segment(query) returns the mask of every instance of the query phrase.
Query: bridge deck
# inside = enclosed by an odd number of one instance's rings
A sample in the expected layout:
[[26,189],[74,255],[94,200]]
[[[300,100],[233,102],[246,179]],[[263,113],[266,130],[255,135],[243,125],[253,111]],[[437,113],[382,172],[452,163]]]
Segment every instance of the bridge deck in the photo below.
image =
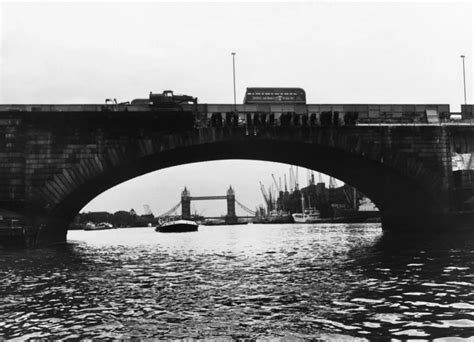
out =
[[[187,104],[171,107],[162,107],[149,104],[135,104],[123,103],[121,104],[6,104],[0,105],[0,119],[13,118],[15,114],[28,113],[39,113],[37,119],[45,119],[39,114],[48,115],[55,113],[82,113],[86,115],[94,115],[94,113],[110,113],[110,115],[125,116],[133,115],[138,112],[145,114],[160,115],[160,113],[186,113],[195,120],[197,126],[218,126],[246,124],[250,122],[257,125],[273,123],[279,125],[280,121],[284,121],[291,125],[296,125],[305,121],[310,125],[333,125],[336,121],[338,125],[371,124],[423,124],[434,125],[442,123],[471,124],[468,120],[474,120],[473,105],[462,105],[462,113],[451,113],[449,104],[273,104],[234,105],[230,104]],[[139,117],[144,120],[147,115]],[[450,119],[456,117],[456,122]]]
[[[363,113],[366,112],[374,115],[377,113],[400,113],[423,112],[428,109],[434,109],[441,113],[450,113],[450,108],[449,104],[326,104],[238,104],[234,106],[233,104],[198,104],[197,106],[189,104],[185,104],[181,105],[183,110],[192,110],[197,108],[198,112],[272,112],[292,112],[299,113],[308,112],[331,111],[347,112],[354,111]],[[116,105],[110,104],[0,104],[0,112],[22,111],[31,112],[73,112],[132,111],[155,111],[161,108],[151,105],[134,105],[124,103]]]

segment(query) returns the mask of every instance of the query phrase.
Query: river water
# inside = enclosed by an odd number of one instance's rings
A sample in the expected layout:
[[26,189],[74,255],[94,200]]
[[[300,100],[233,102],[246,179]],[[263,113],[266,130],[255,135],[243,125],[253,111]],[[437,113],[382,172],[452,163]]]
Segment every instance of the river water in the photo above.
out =
[[67,244],[51,248],[20,251],[0,251],[0,338],[24,340],[30,338],[63,339],[96,338],[150,338],[173,339],[185,338],[230,340],[247,338],[292,340],[337,339],[444,339],[474,338],[474,277],[473,273],[474,235],[398,236],[383,234],[378,224],[274,225],[255,225],[199,227],[199,232],[175,234],[156,233],[152,228],[121,229],[97,231],[69,231]]

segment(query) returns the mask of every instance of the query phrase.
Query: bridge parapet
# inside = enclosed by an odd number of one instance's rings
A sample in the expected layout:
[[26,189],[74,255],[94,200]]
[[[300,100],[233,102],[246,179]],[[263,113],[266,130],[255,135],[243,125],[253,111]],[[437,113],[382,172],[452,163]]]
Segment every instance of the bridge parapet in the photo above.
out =
[[450,122],[451,114],[459,114],[462,119],[468,120],[473,119],[472,112],[473,105],[462,105],[461,113],[451,113],[449,104],[306,104],[237,104],[183,104],[170,108],[154,106],[149,100],[147,104],[122,103],[118,104],[66,104],[62,105],[30,104],[12,104],[0,105],[0,116],[4,114],[23,114],[34,113],[35,117],[44,118],[43,113],[47,113],[48,117],[52,113],[72,114],[77,115],[81,113],[107,113],[119,117],[128,113],[132,116],[137,114],[144,115],[155,113],[172,112],[178,113],[182,112],[193,113],[194,120],[199,127],[218,126],[242,123],[251,124],[273,123],[277,125],[305,124],[312,125],[352,125],[357,123],[362,124],[385,124],[396,123],[401,124]]

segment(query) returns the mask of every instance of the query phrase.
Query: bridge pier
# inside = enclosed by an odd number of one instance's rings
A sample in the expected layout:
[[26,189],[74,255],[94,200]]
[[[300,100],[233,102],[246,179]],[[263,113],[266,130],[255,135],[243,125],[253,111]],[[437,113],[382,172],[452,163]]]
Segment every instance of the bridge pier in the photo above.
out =
[[67,233],[70,221],[65,219],[49,218],[45,220],[44,219],[43,223],[39,224],[37,229],[36,244],[37,247],[55,244],[65,243],[67,240]]
[[430,233],[437,232],[444,233],[470,231],[474,228],[474,212],[452,212],[448,213],[430,213],[432,214],[421,213],[417,215],[392,215],[382,213],[382,228],[384,231],[414,233]]

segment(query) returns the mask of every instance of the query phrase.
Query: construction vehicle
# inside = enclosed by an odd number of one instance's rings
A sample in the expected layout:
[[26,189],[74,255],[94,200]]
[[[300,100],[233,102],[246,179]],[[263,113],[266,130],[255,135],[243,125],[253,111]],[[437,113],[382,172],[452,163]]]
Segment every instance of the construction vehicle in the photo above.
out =
[[174,106],[188,103],[197,104],[197,98],[191,96],[185,95],[174,95],[172,90],[166,90],[161,94],[154,94],[150,92],[149,98],[152,105],[157,106],[163,107]]
[[174,95],[173,90],[166,90],[159,94],[150,92],[148,99],[135,99],[131,101],[131,105],[149,105],[154,107],[163,108],[178,108],[185,104],[192,104],[197,105],[197,98],[187,95]]

